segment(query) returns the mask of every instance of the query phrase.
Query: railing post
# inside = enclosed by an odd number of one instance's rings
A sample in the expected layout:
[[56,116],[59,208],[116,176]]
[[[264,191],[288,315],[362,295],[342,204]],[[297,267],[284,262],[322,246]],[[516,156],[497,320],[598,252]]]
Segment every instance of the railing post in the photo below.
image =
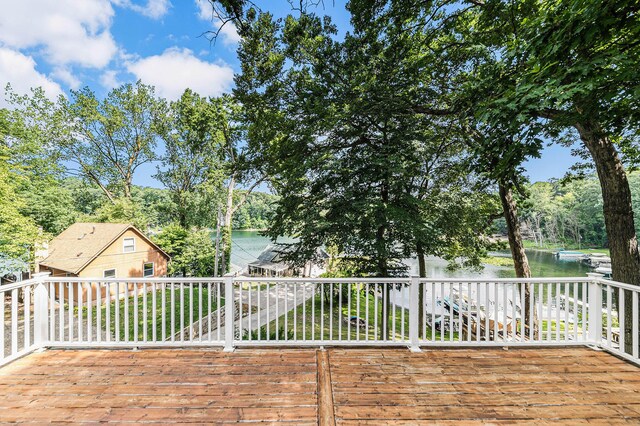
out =
[[233,275],[231,274],[224,275],[225,297],[225,341],[224,352],[234,352],[234,324],[235,320],[234,316],[235,312],[235,301],[233,293]]
[[34,343],[38,348],[42,348],[47,341],[49,341],[49,317],[48,306],[49,296],[47,287],[45,284],[45,280],[49,273],[41,273],[33,275],[37,280],[34,291]]
[[602,274],[594,273],[589,273],[587,274],[590,279],[588,293],[589,312],[588,321],[588,333],[590,342],[595,345],[600,345],[602,338],[602,287],[599,280],[604,276]]
[[420,278],[417,276],[412,276],[410,280],[409,303],[409,330],[410,350],[413,352],[420,352],[419,341],[419,296]]

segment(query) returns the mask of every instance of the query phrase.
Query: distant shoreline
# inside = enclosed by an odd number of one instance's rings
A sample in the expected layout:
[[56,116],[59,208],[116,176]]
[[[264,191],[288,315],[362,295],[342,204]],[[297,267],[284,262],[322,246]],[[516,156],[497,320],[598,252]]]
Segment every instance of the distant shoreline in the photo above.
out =
[[[590,254],[603,254],[610,255],[610,250],[607,248],[575,248],[570,246],[569,248],[564,248],[565,250],[574,251],[580,251],[587,255]],[[525,250],[539,251],[541,252],[552,253],[556,252],[560,249],[556,248],[541,247],[533,246],[525,246]]]

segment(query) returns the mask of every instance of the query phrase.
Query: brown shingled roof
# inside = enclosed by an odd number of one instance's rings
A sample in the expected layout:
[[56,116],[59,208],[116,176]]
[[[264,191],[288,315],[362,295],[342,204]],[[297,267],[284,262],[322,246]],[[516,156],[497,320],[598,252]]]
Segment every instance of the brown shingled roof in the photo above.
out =
[[[41,261],[41,265],[75,274],[79,273],[85,266],[99,255],[127,230],[132,229],[145,238],[150,243],[157,247],[132,225],[117,223],[75,223],[60,234],[49,243],[49,256]],[[158,250],[168,256],[158,246]]]

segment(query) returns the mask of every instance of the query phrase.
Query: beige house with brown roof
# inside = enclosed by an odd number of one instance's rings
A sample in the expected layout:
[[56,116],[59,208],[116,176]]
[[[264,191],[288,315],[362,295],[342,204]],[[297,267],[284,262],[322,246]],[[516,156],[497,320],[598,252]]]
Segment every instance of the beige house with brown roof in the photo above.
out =
[[148,238],[132,225],[115,223],[75,223],[51,241],[48,248],[48,256],[39,262],[39,272],[50,272],[53,277],[109,278],[161,277],[166,275],[169,256]]

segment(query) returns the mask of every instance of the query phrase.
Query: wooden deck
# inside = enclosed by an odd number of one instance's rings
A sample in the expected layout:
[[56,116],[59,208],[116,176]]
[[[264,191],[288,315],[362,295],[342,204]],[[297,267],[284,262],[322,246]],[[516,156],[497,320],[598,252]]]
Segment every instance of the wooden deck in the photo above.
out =
[[312,349],[287,350],[243,349],[231,354],[210,350],[51,350],[30,355],[0,369],[0,422],[80,422],[111,421],[179,423],[268,422],[288,422],[292,424],[402,424],[449,423],[460,421],[467,423],[505,423],[526,422],[539,424],[564,420],[568,425],[587,420],[596,423],[640,423],[640,369],[605,353],[584,348],[532,349],[439,349],[414,354],[406,349],[332,349],[325,352]]

